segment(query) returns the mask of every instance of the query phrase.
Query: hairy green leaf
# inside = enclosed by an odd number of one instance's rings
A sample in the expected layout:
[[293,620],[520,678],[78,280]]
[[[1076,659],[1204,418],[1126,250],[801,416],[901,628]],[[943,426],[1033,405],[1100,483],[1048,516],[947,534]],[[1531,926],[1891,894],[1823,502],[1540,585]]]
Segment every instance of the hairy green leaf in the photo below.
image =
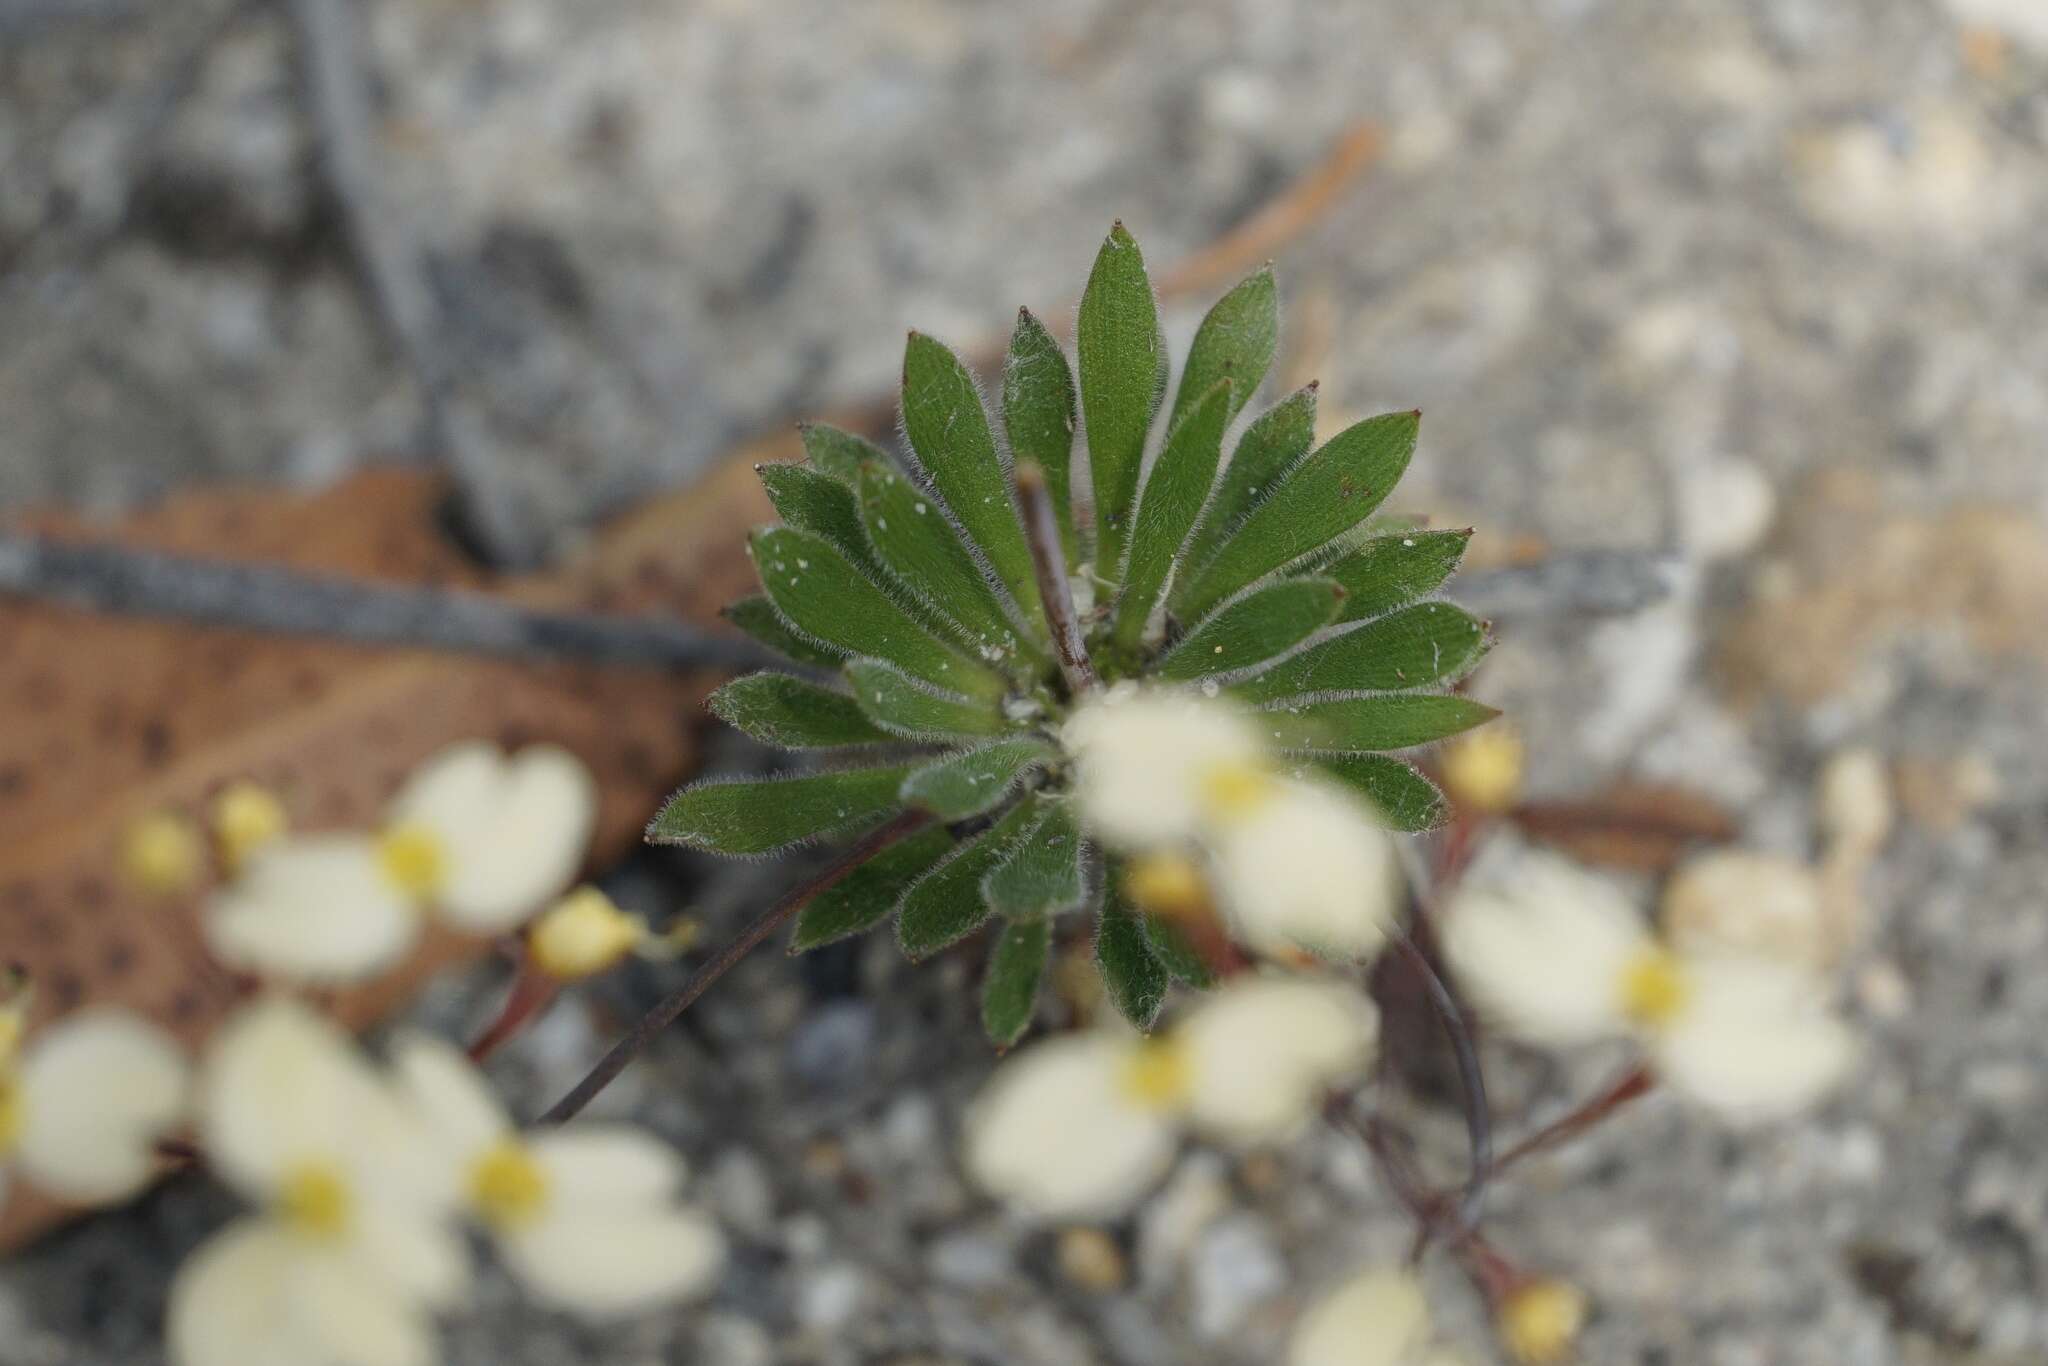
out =
[[1186,572],[1194,572],[1213,558],[1217,548],[1232,535],[1259,502],[1295,464],[1308,455],[1314,440],[1317,387],[1313,382],[1260,415],[1243,432],[1203,516],[1186,556]]
[[1437,531],[1412,531],[1372,537],[1317,571],[1319,576],[1337,580],[1347,593],[1339,620],[1348,621],[1378,616],[1416,600],[1439,587],[1453,573],[1464,554],[1473,533],[1468,529]]
[[1462,697],[1450,695],[1371,695],[1328,699],[1260,711],[1258,720],[1267,725],[1274,744],[1281,748],[1354,753],[1395,750],[1439,740],[1471,728],[1497,716],[1498,710]]
[[840,479],[801,464],[758,464],[755,469],[778,515],[786,526],[820,535],[871,578],[886,581],[878,571],[879,563],[868,543],[852,488]]
[[1112,879],[1099,919],[1096,943],[1096,962],[1109,995],[1121,1014],[1141,1031],[1149,1031],[1161,1012],[1170,976],[1148,943],[1139,914],[1123,901]]
[[1028,736],[996,741],[978,748],[953,752],[914,770],[905,780],[900,794],[905,804],[928,810],[948,821],[960,821],[982,813],[999,804],[1027,772],[1050,759],[1056,752],[1046,741]]
[[881,728],[906,739],[942,740],[960,736],[992,736],[1012,728],[998,701],[986,698],[972,699],[938,689],[886,662],[869,658],[848,662],[845,671],[858,707]]
[[787,749],[812,749],[885,742],[895,738],[869,720],[851,695],[782,673],[763,671],[730,681],[711,695],[707,704],[714,714],[757,741]]
[[734,601],[721,609],[720,615],[756,641],[796,662],[826,669],[836,669],[843,658],[842,653],[806,639],[795,631],[785,622],[765,595],[751,595]]
[[1282,654],[1335,620],[1345,599],[1344,591],[1331,579],[1311,578],[1278,582],[1256,589],[1213,614],[1160,659],[1158,672],[1163,679],[1185,681],[1245,668]]
[[652,843],[678,844],[725,854],[769,854],[818,838],[870,823],[901,808],[899,789],[911,766],[905,764],[791,777],[740,780],[710,779],[685,787],[671,797],[648,828],[647,838]]
[[989,873],[982,886],[985,899],[998,914],[1013,918],[1041,917],[1058,914],[1082,905],[1086,896],[1085,846],[1071,801],[1046,800],[1047,814],[1035,830],[1022,839],[1006,861]]
[[789,951],[799,953],[867,931],[890,915],[908,886],[932,867],[955,843],[944,827],[932,827],[911,835],[879,852],[815,897],[800,912]]
[[1424,602],[1348,628],[1286,659],[1269,669],[1232,687],[1233,693],[1249,701],[1262,702],[1313,693],[1407,690],[1456,679],[1470,669],[1487,647],[1486,626],[1449,603]]
[[1278,310],[1274,275],[1270,263],[1237,285],[1214,305],[1199,327],[1191,345],[1170,422],[1178,422],[1218,381],[1231,380],[1232,388],[1225,424],[1252,398],[1272,362],[1278,336]]
[[1044,472],[1069,570],[1079,567],[1082,549],[1073,520],[1071,460],[1076,424],[1076,390],[1068,361],[1057,339],[1027,310],[1021,310],[1010,344],[1004,372],[1003,420],[1013,458],[1020,463],[1036,463]]
[[1006,856],[1017,840],[1035,826],[1043,815],[1036,795],[1025,797],[990,828],[962,842],[905,891],[899,903],[897,927],[899,945],[911,959],[922,958],[967,936],[992,914],[981,893],[982,878]]
[[891,467],[871,462],[858,474],[859,516],[868,539],[892,574],[929,605],[985,660],[994,651],[1006,657],[1020,652],[1041,665],[1048,661],[1043,648],[1020,634],[966,548],[941,505]]
[[1220,457],[1221,442],[1229,415],[1232,381],[1218,380],[1171,430],[1146,484],[1130,538],[1130,558],[1117,611],[1115,638],[1127,647],[1140,641],[1160,593],[1206,501]]
[[1120,565],[1139,479],[1147,433],[1165,388],[1166,358],[1155,299],[1139,247],[1120,222],[1115,224],[1100,250],[1080,304],[1077,326],[1080,396],[1086,427],[1097,523],[1096,573],[1112,580]]
[[1244,586],[1317,552],[1368,517],[1393,488],[1413,455],[1420,414],[1406,411],[1367,419],[1345,430],[1292,469],[1221,546],[1214,558],[1193,577],[1184,597],[1176,593],[1175,605],[1185,617],[1197,617]]
[[850,654],[880,657],[933,684],[983,698],[999,697],[1005,689],[1001,677],[935,639],[907,610],[852,566],[832,544],[816,534],[783,527],[756,531],[749,546],[766,592],[785,621],[806,636]]
[[1147,943],[1154,956],[1173,978],[1199,989],[1206,989],[1215,984],[1215,972],[1197,949],[1182,926],[1171,918],[1156,913],[1146,912],[1143,918],[1143,927]]
[[1050,957],[1051,934],[1049,922],[1041,919],[1007,923],[991,956],[983,983],[982,1018],[986,1036],[1000,1049],[1016,1044],[1029,1026],[1039,988]]
[[862,464],[871,461],[885,461],[889,458],[882,449],[866,439],[827,424],[808,423],[800,425],[800,433],[807,457],[815,469],[852,484]]
[[906,348],[903,376],[903,415],[906,435],[934,487],[1036,629],[1042,631],[1044,622],[1032,560],[1014,500],[977,387],[965,366],[952,351],[932,338],[912,332]]
[[1436,828],[1448,817],[1448,806],[1444,795],[1431,780],[1405,761],[1381,753],[1318,755],[1316,766],[1361,793],[1376,809],[1384,823],[1391,829],[1406,832],[1421,832]]

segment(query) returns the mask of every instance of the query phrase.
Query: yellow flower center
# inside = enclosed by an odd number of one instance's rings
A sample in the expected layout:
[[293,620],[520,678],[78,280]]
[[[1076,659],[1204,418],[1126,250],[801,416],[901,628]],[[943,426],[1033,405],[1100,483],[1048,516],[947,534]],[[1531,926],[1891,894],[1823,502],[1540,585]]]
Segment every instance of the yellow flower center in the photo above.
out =
[[412,898],[422,901],[432,898],[445,884],[448,872],[446,847],[434,831],[420,824],[401,824],[386,830],[378,841],[377,856],[380,867],[386,878]]
[[548,1177],[525,1146],[509,1138],[495,1144],[472,1165],[469,1183],[470,1200],[484,1220],[501,1228],[524,1222],[539,1214],[547,1199]]
[[1514,1360],[1529,1366],[1544,1366],[1567,1359],[1582,1329],[1586,1308],[1585,1297],[1574,1287],[1560,1280],[1534,1280],[1509,1293],[1499,1312],[1500,1337]]
[[281,836],[288,827],[288,816],[280,799],[268,789],[248,780],[230,785],[215,801],[212,812],[213,831],[225,866],[230,872],[240,869],[257,849]]
[[18,1081],[11,1075],[0,1073],[0,1157],[11,1152],[18,1142],[25,1123],[24,1105]]
[[289,1174],[279,1188],[276,1206],[285,1223],[302,1234],[322,1238],[336,1237],[346,1230],[354,1203],[343,1174],[331,1163],[313,1162],[301,1165]]
[[622,912],[601,890],[585,886],[565,898],[535,921],[528,945],[533,962],[545,973],[560,980],[575,980],[605,971],[639,947],[648,934],[642,918]]
[[1621,1008],[1628,1018],[1645,1027],[1657,1027],[1667,1024],[1683,1010],[1690,998],[1691,988],[1679,959],[1667,948],[1657,945],[1644,948],[1624,967],[1621,983]]
[[1201,775],[1200,796],[1213,819],[1228,820],[1245,816],[1271,798],[1279,787],[1272,773],[1253,763],[1237,762],[1214,765]]
[[22,1000],[18,999],[0,1007],[0,1069],[8,1066],[15,1057],[25,1030],[26,1006]]
[[190,890],[199,882],[205,862],[202,840],[189,822],[170,812],[158,812],[136,822],[126,831],[119,853],[119,868],[131,884],[152,895],[173,896]]
[[1497,723],[1459,737],[1446,747],[1441,765],[1444,783],[1460,806],[1481,813],[1499,812],[1512,805],[1522,790],[1526,750],[1517,732]]
[[1177,852],[1157,851],[1133,858],[1126,866],[1122,882],[1124,894],[1135,905],[1149,912],[1168,917],[1187,917],[1206,913],[1210,903],[1207,885],[1199,868],[1191,858]]
[[1192,1066],[1185,1047],[1171,1038],[1162,1036],[1141,1040],[1125,1064],[1120,1081],[1124,1095],[1142,1108],[1157,1110],[1173,1110],[1185,1100],[1191,1088]]

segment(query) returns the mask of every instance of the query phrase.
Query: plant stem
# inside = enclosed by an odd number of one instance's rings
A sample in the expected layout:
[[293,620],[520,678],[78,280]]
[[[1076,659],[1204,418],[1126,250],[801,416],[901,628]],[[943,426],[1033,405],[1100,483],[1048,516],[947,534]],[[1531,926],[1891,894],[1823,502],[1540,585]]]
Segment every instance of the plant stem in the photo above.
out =
[[1486,1186],[1496,1165],[1493,1157],[1490,1109],[1477,1053],[1461,1008],[1426,956],[1406,935],[1395,938],[1394,945],[1420,980],[1452,1048],[1462,1089],[1469,1150],[1469,1174],[1457,1209],[1461,1227],[1467,1234],[1475,1227],[1482,1208]]
[[906,811],[871,833],[811,877],[790,890],[759,915],[744,931],[679,987],[641,1017],[584,1078],[540,1117],[538,1124],[559,1124],[576,1116],[701,995],[821,891],[826,890],[878,852],[930,824],[933,816],[923,811]]
[[1636,1064],[1569,1112],[1513,1145],[1492,1163],[1492,1172],[1499,1173],[1524,1158],[1562,1143],[1590,1129],[1630,1102],[1647,1094],[1656,1087],[1654,1074],[1644,1065]]
[[518,1034],[552,1002],[559,990],[559,981],[540,970],[523,951],[519,965],[502,1007],[493,1021],[470,1045],[467,1051],[471,1062],[481,1063]]
[[1057,521],[1042,467],[1032,461],[1018,465],[1015,476],[1027,540],[1033,559],[1036,578],[1056,654],[1070,694],[1077,696],[1097,686],[1097,679],[1083,640],[1066,570]]

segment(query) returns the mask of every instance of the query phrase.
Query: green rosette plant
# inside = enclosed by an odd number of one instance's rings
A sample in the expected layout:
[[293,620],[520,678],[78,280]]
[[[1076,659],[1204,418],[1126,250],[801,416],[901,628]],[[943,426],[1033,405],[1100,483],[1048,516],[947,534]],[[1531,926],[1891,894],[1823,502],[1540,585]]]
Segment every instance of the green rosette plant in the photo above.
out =
[[1445,818],[1444,794],[1400,753],[1460,733],[1495,713],[1451,691],[1490,645],[1487,625],[1434,595],[1458,565],[1470,535],[1377,516],[1415,452],[1419,412],[1372,416],[1315,445],[1316,386],[1290,394],[1231,434],[1272,365],[1278,332],[1277,290],[1270,266],[1242,281],[1208,311],[1173,386],[1157,301],[1138,245],[1119,222],[1101,246],[1078,311],[1076,364],[1037,317],[1019,312],[993,418],[967,365],[940,341],[912,332],[903,360],[901,457],[848,432],[817,424],[803,429],[806,460],[759,469],[781,524],[756,530],[749,543],[763,591],[728,608],[731,622],[793,664],[735,679],[710,698],[713,712],[758,742],[822,757],[798,775],[704,780],[677,791],[650,825],[650,839],[732,856],[767,856],[818,840],[853,840],[859,860],[801,910],[791,947],[806,951],[892,921],[903,952],[919,959],[993,926],[982,1009],[989,1037],[1006,1046],[1024,1033],[1061,916],[1094,916],[1098,962],[1111,1000],[1143,1028],[1173,980],[1206,985],[1205,962],[1167,926],[1136,913],[1119,896],[1118,856],[1097,845],[1071,798],[1061,724],[1084,693],[1127,678],[1231,697],[1269,723],[1276,748],[1363,794],[1391,830],[1424,831]]

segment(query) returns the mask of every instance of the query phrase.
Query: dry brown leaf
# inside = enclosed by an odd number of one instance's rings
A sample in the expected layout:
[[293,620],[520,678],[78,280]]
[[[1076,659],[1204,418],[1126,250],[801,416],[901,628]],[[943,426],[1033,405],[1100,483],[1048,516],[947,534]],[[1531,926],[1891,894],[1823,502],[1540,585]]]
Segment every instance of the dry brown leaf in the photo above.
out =
[[[87,1002],[136,1008],[196,1045],[237,999],[238,985],[205,958],[196,927],[201,891],[169,900],[126,885],[115,871],[123,836],[138,818],[166,810],[202,820],[208,803],[228,782],[250,777],[278,791],[300,829],[367,826],[416,762],[452,740],[485,735],[511,745],[547,739],[577,752],[600,777],[602,805],[593,861],[611,860],[636,839],[656,800],[687,773],[710,675],[531,664],[357,646],[115,617],[38,604],[0,603],[0,955],[34,974],[38,1024]],[[412,583],[458,584],[501,592],[536,605],[672,614],[702,625],[753,583],[742,538],[771,514],[749,467],[754,460],[792,457],[793,442],[780,440],[742,453],[695,490],[652,503],[609,529],[577,563],[541,579],[489,584],[441,537],[434,512],[443,490],[430,476],[388,471],[366,474],[318,495],[236,491],[182,495],[113,528],[89,528],[57,515],[30,519],[36,529],[171,551]],[[334,1000],[341,1017],[359,1026],[401,1004],[431,970],[486,946],[438,936],[399,974]],[[0,1216],[0,1248],[63,1216],[19,1187]]]

